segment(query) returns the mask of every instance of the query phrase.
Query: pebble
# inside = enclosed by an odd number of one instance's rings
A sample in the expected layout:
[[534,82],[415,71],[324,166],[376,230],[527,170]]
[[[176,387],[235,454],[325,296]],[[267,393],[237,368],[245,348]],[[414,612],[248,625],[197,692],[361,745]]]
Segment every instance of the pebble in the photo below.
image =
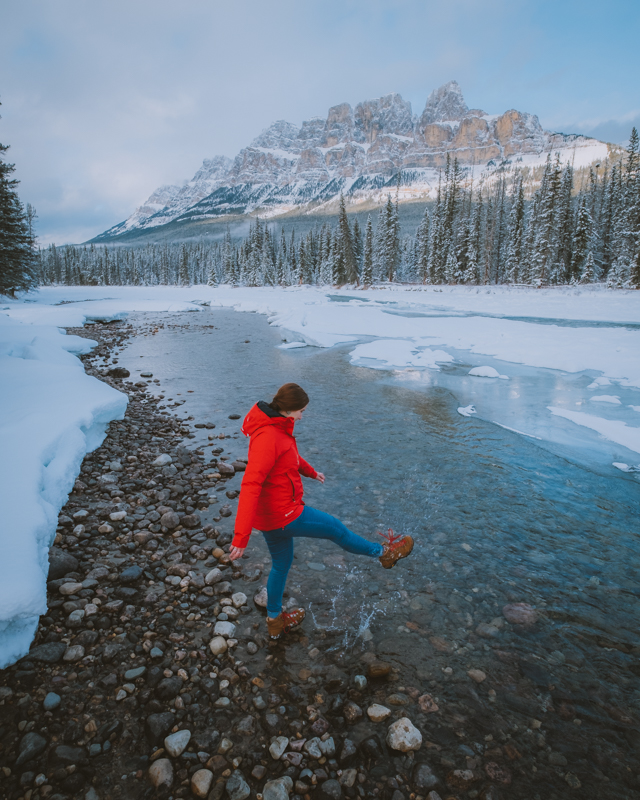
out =
[[512,603],[504,606],[502,610],[503,615],[510,624],[527,626],[535,624],[538,618],[535,608],[526,603]]
[[171,464],[173,460],[171,456],[165,453],[160,455],[152,462],[154,466],[165,466]]
[[262,608],[266,608],[267,604],[267,591],[266,586],[260,589],[254,596],[253,600],[256,606]]
[[214,656],[218,656],[226,652],[228,648],[227,640],[222,636],[218,635],[213,638],[209,643],[209,648],[211,652]]
[[67,648],[66,644],[62,642],[51,642],[36,646],[29,652],[28,657],[30,660],[39,661],[46,663],[56,663],[61,660]]
[[467,675],[476,683],[481,683],[486,680],[486,673],[479,669],[471,669],[467,671]]
[[346,721],[350,723],[353,723],[360,719],[363,715],[363,711],[357,704],[352,701],[347,701],[343,707],[343,715]]
[[216,567],[210,570],[205,577],[205,585],[213,585],[221,581],[223,576],[221,570]]
[[247,601],[247,595],[241,592],[237,592],[231,595],[231,600],[235,608],[240,608],[245,605],[246,605]]
[[59,707],[61,703],[61,696],[53,692],[49,692],[45,697],[43,703],[43,707],[45,711],[52,711]]
[[166,787],[172,787],[174,775],[172,765],[170,760],[166,758],[160,758],[152,763],[149,769],[149,779],[151,783],[155,788]]
[[269,751],[273,759],[278,760],[281,758],[289,744],[288,737],[280,736],[276,737],[269,747]]
[[21,739],[18,751],[18,757],[14,765],[17,767],[31,760],[43,752],[47,745],[47,740],[42,736],[35,732],[28,732]]
[[407,717],[403,717],[390,725],[387,735],[387,743],[391,749],[405,752],[419,750],[422,744],[422,735],[420,732]]
[[208,769],[199,769],[191,776],[191,790],[196,797],[202,798],[206,798],[213,782],[214,777],[213,773]]
[[127,670],[124,674],[124,680],[131,681],[145,674],[146,670],[146,666],[142,666],[133,669]]
[[65,652],[63,658],[64,661],[71,662],[77,661],[83,658],[85,654],[85,648],[80,645],[71,645]]
[[68,596],[76,594],[84,588],[82,583],[74,582],[66,583],[59,587],[59,593],[65,596]]
[[229,800],[245,800],[251,795],[251,790],[241,772],[237,771],[236,770],[226,783],[226,790]]
[[372,704],[367,710],[367,714],[370,719],[375,723],[383,721],[388,718],[391,713],[390,709],[382,705],[378,704]]
[[288,775],[266,782],[262,790],[263,800],[288,800],[289,794],[293,789],[293,781],[291,777]]
[[367,685],[367,680],[365,676],[361,675],[356,675],[354,678],[354,684],[358,690],[364,690]]
[[381,661],[373,661],[368,665],[367,672],[367,676],[371,679],[381,679],[389,676],[391,669],[391,665]]
[[233,623],[225,621],[217,621],[214,627],[214,634],[217,636],[221,636],[228,639],[233,637],[236,631],[236,627]]
[[169,755],[176,758],[182,754],[186,748],[191,738],[191,731],[187,730],[181,730],[168,736],[164,740],[164,746]]

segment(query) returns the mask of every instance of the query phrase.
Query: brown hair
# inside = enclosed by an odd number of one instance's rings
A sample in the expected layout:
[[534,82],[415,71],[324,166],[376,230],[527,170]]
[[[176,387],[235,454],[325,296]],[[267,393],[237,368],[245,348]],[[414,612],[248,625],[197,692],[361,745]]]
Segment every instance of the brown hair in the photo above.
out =
[[309,402],[309,398],[305,391],[298,385],[294,383],[286,383],[279,388],[270,405],[278,412],[289,412],[299,410],[307,406]]

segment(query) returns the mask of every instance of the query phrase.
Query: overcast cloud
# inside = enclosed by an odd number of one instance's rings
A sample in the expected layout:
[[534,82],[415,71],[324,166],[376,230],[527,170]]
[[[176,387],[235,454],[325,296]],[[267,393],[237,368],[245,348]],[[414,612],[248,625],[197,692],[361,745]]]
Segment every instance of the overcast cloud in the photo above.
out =
[[83,241],[127,217],[158,185],[188,180],[207,156],[234,155],[272,121],[284,118],[296,124],[341,102],[355,103],[396,91],[412,102],[414,113],[420,113],[430,91],[452,78],[460,83],[468,104],[498,114],[512,107],[538,114],[544,127],[623,141],[640,118],[636,57],[640,15],[637,0],[555,0],[285,0],[181,0],[9,0],[4,4],[0,34],[0,142],[11,145],[10,160],[16,163],[22,200],[37,207],[41,242]]

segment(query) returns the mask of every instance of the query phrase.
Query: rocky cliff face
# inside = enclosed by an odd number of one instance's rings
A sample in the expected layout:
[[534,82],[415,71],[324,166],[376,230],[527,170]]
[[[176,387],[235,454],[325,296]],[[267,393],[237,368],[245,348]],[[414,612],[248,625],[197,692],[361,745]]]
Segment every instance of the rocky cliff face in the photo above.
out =
[[192,180],[180,187],[164,186],[154,192],[128,219],[95,239],[107,240],[136,229],[153,227],[170,222],[256,213],[271,216],[296,210],[314,210],[323,204],[334,203],[342,192],[353,202],[378,202],[396,182],[399,171],[402,187],[400,201],[431,196],[447,157],[457,158],[473,178],[514,161],[526,166],[538,165],[553,151],[584,164],[607,156],[607,145],[581,136],[556,134],[544,131],[535,115],[512,110],[492,117],[479,109],[468,109],[458,84],[453,80],[431,93],[420,116],[413,116],[410,103],[395,93],[357,104],[354,110],[347,102],[330,108],[326,118],[317,117],[303,122],[300,128],[282,120],[275,122],[232,160],[221,155],[205,161]]

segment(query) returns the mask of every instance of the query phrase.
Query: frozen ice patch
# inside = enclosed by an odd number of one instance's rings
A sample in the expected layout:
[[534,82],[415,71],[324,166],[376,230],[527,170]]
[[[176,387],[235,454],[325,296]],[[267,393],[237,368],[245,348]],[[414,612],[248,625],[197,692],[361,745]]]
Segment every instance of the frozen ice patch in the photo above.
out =
[[613,462],[612,466],[626,473],[640,472],[640,466],[632,466],[625,463],[619,462]]
[[620,398],[618,396],[606,395],[602,395],[598,396],[593,396],[589,399],[594,402],[601,402],[619,405],[621,404]]
[[611,385],[611,380],[606,377],[598,377],[586,388],[591,389],[596,389],[602,386],[606,386]]
[[476,414],[476,410],[473,404],[471,404],[465,407],[458,407],[457,411],[461,416],[469,417]]
[[490,366],[479,366],[471,369],[468,374],[475,377],[482,377],[487,378],[508,380],[510,378],[505,375],[501,375],[496,369]]
[[303,348],[308,346],[306,342],[295,341],[297,342],[287,342],[282,344],[278,346],[278,349],[286,350],[291,349]]
[[640,428],[628,426],[625,422],[605,419],[588,413],[572,411],[552,406],[547,406],[553,415],[562,417],[582,426],[589,428],[599,433],[606,439],[635,452],[640,452]]
[[[454,360],[452,356],[444,351],[431,349],[417,340],[393,339],[380,339],[367,343],[358,345],[350,354],[351,363],[378,369],[418,368],[439,369],[440,363],[449,363]],[[376,360],[377,364],[368,363]]]

